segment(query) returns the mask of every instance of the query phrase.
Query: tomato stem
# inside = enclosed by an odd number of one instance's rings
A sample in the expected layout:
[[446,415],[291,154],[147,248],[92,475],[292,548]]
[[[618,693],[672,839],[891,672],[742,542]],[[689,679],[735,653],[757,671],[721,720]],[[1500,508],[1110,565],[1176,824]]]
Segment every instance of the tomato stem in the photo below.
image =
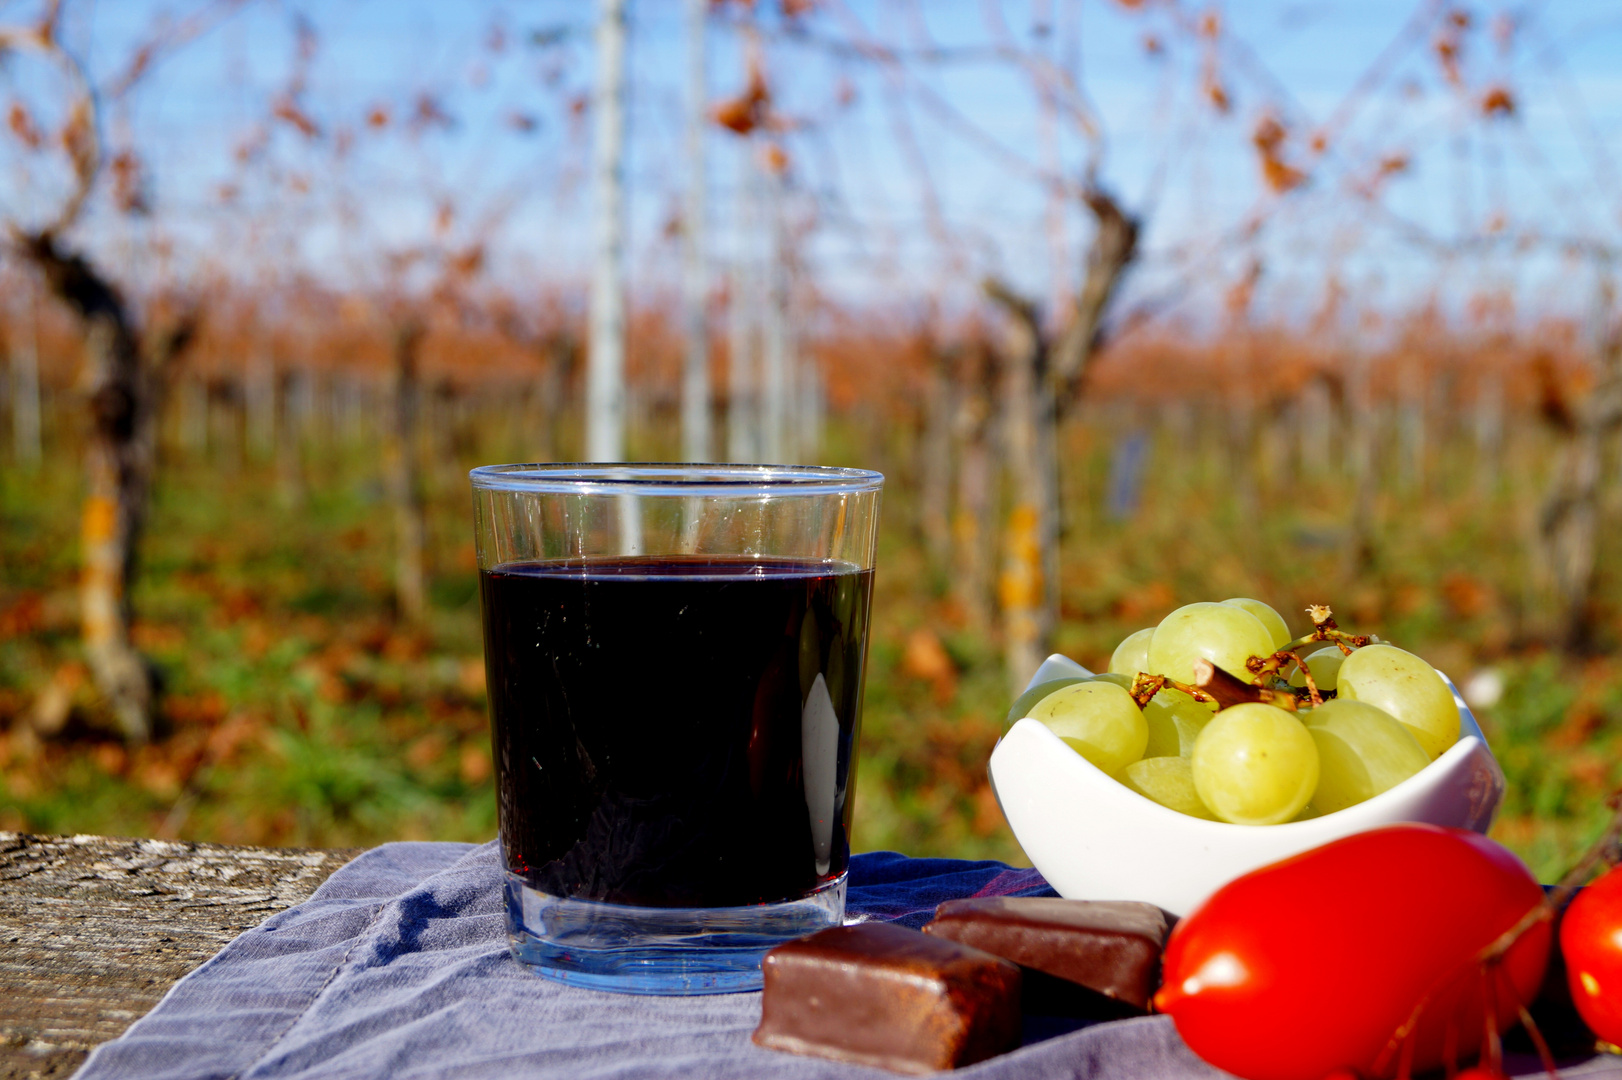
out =
[[1622,839],[1622,789],[1606,798],[1606,804],[1614,813],[1605,830],[1557,885],[1547,892],[1542,899],[1519,920],[1478,954],[1478,960],[1484,963],[1500,959],[1528,929],[1539,923],[1552,920],[1590,876],[1599,863],[1616,864],[1619,854],[1618,846]]
[[[1510,993],[1517,1007],[1520,1023],[1533,1043],[1545,1071],[1552,1080],[1559,1080],[1559,1071],[1549,1047],[1527,1006],[1518,999],[1511,988]],[[1501,979],[1507,979],[1507,975],[1500,966],[1497,971]]]
[[[1497,981],[1494,976],[1499,969],[1499,964],[1483,962],[1479,968],[1486,1011],[1483,1028],[1483,1047],[1482,1058],[1489,1072],[1495,1076],[1502,1074],[1502,1045],[1498,1027],[1499,997]],[[1516,1005],[1521,1005],[1517,998]]]

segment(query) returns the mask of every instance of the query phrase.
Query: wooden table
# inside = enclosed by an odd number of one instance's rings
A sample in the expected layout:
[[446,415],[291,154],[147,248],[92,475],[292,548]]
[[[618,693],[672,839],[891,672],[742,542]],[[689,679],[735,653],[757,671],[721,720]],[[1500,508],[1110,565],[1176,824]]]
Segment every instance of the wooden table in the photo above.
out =
[[334,871],[360,850],[270,849],[89,836],[57,837],[0,832],[0,1080],[69,1076],[93,1047],[117,1036],[154,1005],[177,980],[220,950],[231,939],[277,912],[304,901]]

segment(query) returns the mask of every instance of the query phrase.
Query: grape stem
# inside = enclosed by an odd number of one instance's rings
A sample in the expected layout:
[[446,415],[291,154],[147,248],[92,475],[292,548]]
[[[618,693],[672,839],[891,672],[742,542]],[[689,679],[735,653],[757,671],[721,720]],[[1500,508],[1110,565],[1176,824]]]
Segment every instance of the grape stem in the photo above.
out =
[[[1254,675],[1253,684],[1266,687],[1264,681],[1269,675],[1277,677],[1279,682],[1284,682],[1282,671],[1291,662],[1295,663],[1304,675],[1307,695],[1314,707],[1322,705],[1324,700],[1307,665],[1298,653],[1281,650],[1264,659],[1256,656],[1249,657],[1246,663],[1247,669]],[[1299,696],[1294,698],[1299,704]],[[1293,688],[1289,693],[1294,694]]]
[[1340,630],[1328,605],[1310,605],[1306,610],[1314,625],[1313,631],[1286,644],[1281,651],[1293,652],[1309,644],[1326,641],[1334,643],[1348,656],[1353,649],[1380,643],[1380,639],[1372,635],[1353,635]]
[[1140,709],[1145,708],[1151,699],[1163,689],[1168,687],[1182,692],[1201,702],[1216,702],[1215,698],[1198,687],[1180,682],[1163,675],[1153,675],[1140,671],[1134,678],[1130,693]]
[[[1310,644],[1327,641],[1337,646],[1345,656],[1355,649],[1382,642],[1376,635],[1353,635],[1340,630],[1329,605],[1313,604],[1306,610],[1315,627],[1309,634],[1296,638],[1268,657],[1252,656],[1247,659],[1245,666],[1259,684],[1269,675],[1278,676],[1289,662],[1293,661],[1303,673],[1307,698],[1314,707],[1323,704],[1324,698],[1299,650]],[[1294,709],[1296,705],[1284,705],[1285,708]],[[1273,704],[1282,704],[1274,699]]]
[[1298,653],[1291,653],[1303,676],[1304,682],[1312,703],[1314,707],[1321,706],[1324,700],[1317,686],[1310,668],[1303,658]]
[[1245,703],[1259,702],[1274,705],[1292,712],[1297,710],[1297,701],[1293,692],[1283,692],[1248,683],[1203,658],[1194,660],[1195,686],[1217,703],[1219,709]]

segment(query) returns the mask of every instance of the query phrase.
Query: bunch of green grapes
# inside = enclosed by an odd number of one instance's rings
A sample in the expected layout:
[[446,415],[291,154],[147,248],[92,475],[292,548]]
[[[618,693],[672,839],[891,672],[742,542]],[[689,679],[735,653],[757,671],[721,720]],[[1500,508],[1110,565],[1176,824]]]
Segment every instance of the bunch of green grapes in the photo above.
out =
[[[1268,825],[1319,816],[1362,802],[1413,775],[1459,739],[1460,717],[1450,688],[1430,665],[1410,652],[1336,631],[1327,608],[1314,610],[1315,632],[1296,640],[1274,608],[1249,598],[1179,607],[1157,625],[1131,634],[1115,649],[1108,674],[1045,681],[1016,700],[1008,718],[1039,720],[1077,753],[1131,790],[1164,806],[1195,817],[1249,825]],[[1256,689],[1256,698],[1221,707],[1193,685],[1201,659]],[[1292,711],[1271,702],[1296,703]]]

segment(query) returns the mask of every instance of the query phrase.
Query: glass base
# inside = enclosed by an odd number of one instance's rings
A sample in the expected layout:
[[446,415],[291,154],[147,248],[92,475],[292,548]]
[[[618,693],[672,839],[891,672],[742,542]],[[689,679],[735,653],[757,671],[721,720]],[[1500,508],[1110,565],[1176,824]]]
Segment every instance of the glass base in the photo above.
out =
[[637,907],[555,897],[535,890],[509,871],[504,886],[512,955],[538,975],[559,982],[597,990],[648,995],[688,995],[753,991],[762,987],[761,960],[765,952],[781,943],[843,923],[847,876],[843,874],[806,898],[778,903],[722,908],[665,908]]

